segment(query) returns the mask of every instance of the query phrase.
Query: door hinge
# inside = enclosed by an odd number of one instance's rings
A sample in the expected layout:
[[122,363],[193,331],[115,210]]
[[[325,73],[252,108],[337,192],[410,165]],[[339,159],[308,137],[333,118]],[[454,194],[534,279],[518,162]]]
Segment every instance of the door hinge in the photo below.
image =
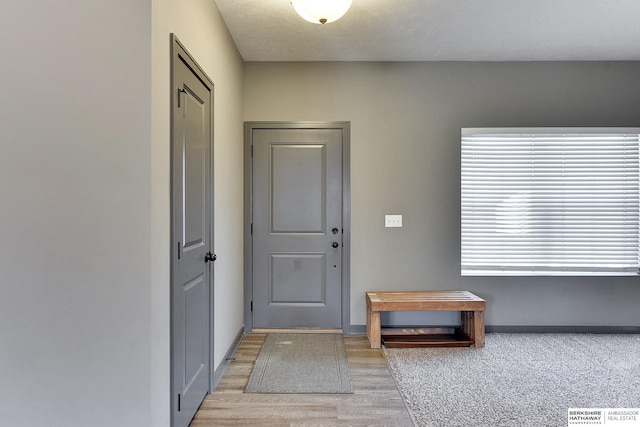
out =
[[181,242],[177,242],[177,259],[180,260],[181,258]]
[[179,87],[177,97],[178,95],[177,102],[177,108],[181,108],[181,94],[184,93],[186,94],[187,92],[184,88],[180,88]]
[[179,413],[181,410],[181,394],[178,394],[178,400],[177,409]]
[[253,235],[253,223],[251,223],[250,228],[250,234]]
[[253,301],[251,301],[250,304],[250,311],[253,312]]

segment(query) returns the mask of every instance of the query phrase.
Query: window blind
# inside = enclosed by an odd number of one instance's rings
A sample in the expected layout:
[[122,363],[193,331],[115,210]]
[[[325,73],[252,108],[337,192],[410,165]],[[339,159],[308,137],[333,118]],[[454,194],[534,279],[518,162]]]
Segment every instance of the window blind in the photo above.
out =
[[567,129],[536,128],[532,129],[461,129],[461,270],[463,275],[583,275],[639,274],[640,256],[640,176],[639,129]]

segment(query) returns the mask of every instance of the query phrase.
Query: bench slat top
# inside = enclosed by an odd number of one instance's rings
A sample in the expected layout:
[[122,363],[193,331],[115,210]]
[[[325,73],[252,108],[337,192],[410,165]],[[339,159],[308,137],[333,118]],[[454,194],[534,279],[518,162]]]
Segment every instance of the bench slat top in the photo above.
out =
[[468,291],[447,291],[375,291],[366,293],[367,303],[377,310],[385,311],[404,310],[461,310],[454,307],[461,307],[472,310],[484,310],[486,306],[485,300]]

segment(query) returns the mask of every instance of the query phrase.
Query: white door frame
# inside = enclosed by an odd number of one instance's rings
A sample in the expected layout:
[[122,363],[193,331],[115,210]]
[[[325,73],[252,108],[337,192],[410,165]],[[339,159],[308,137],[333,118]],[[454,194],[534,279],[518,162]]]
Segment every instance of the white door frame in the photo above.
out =
[[253,287],[253,257],[252,220],[253,216],[252,137],[254,129],[340,129],[342,133],[342,221],[343,231],[342,270],[342,330],[343,334],[349,334],[351,329],[350,318],[350,122],[344,121],[304,121],[300,122],[292,121],[256,121],[252,122],[245,122],[245,141],[244,164],[245,175],[244,182],[244,282],[244,313],[245,333],[253,332],[253,316],[252,309]]

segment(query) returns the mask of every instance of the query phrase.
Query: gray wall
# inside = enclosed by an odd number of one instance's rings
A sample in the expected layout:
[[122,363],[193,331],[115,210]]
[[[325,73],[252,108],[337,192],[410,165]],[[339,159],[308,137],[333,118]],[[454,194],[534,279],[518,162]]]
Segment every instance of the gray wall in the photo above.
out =
[[0,203],[0,424],[8,426],[150,425],[150,342],[150,148],[151,2],[120,0],[99,3],[74,0],[47,2],[8,0],[0,12],[3,100],[0,106]]
[[10,0],[2,3],[0,49],[3,102],[0,111],[0,425],[13,427],[102,426],[169,426],[169,364],[169,256],[170,206],[169,94],[170,32],[175,32],[215,83],[215,249],[219,255],[215,270],[215,342],[214,367],[218,367],[242,324],[242,180],[243,148],[242,111],[242,60],[212,0],[111,0],[107,2]]
[[[538,126],[640,126],[640,62],[586,63],[247,63],[245,67],[244,120],[346,120],[352,123],[351,178],[352,182],[351,325],[365,324],[364,292],[368,290],[467,289],[487,299],[486,324],[496,326],[640,326],[640,280],[636,277],[603,278],[541,277],[460,277],[459,154],[460,127]],[[404,214],[404,228],[384,229],[384,214]],[[424,320],[447,324],[452,318],[450,314],[424,314]],[[399,318],[386,320],[395,323],[405,323]]]

